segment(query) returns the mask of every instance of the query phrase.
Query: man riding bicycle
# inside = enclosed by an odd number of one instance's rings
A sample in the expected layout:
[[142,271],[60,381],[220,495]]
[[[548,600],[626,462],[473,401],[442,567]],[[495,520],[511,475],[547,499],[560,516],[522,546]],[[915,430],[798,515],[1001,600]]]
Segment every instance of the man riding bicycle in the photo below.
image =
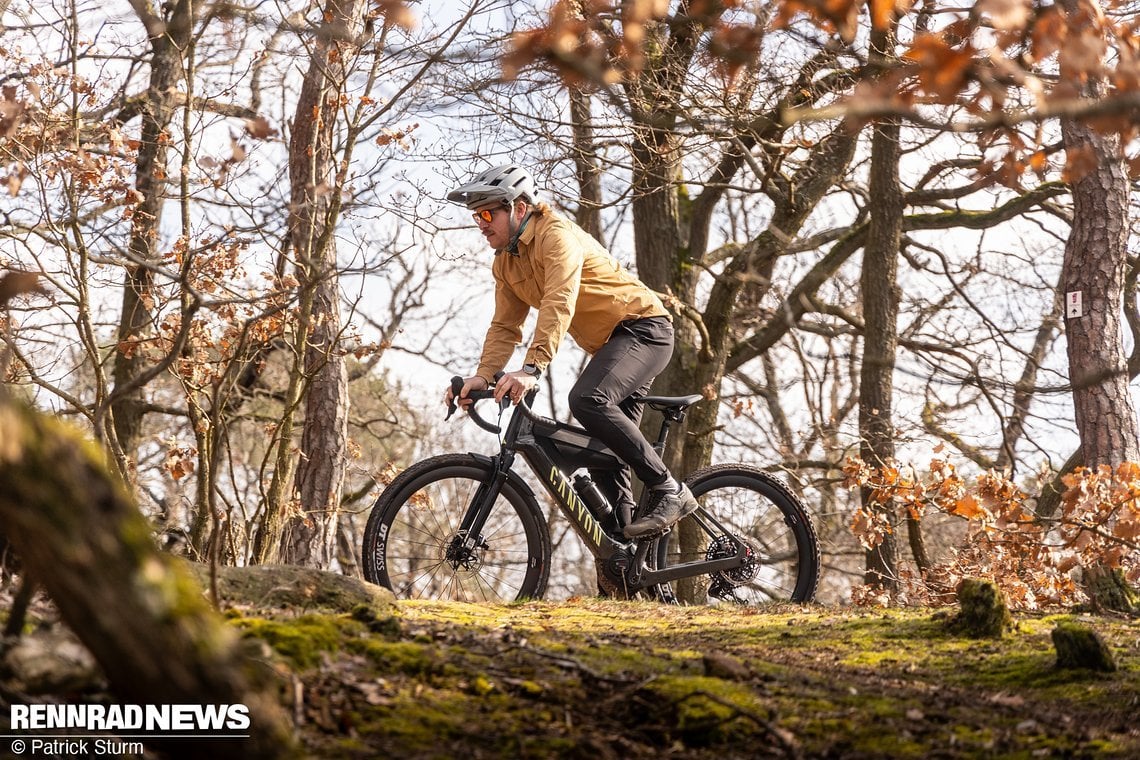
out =
[[[523,168],[512,164],[487,169],[447,195],[449,201],[466,205],[495,254],[491,270],[495,281],[495,312],[485,338],[478,370],[464,381],[458,400],[462,406],[470,391],[487,389],[522,341],[522,327],[531,308],[538,310],[535,332],[520,370],[505,373],[495,386],[495,400],[508,397],[516,404],[533,388],[554,357],[566,332],[592,357],[569,394],[569,408],[585,430],[605,443],[627,466],[619,471],[590,472],[614,508],[634,503],[630,468],[650,491],[645,514],[624,529],[628,539],[658,536],[699,506],[688,488],[676,480],[638,427],[643,405],[636,400],[647,393],[654,378],[666,367],[672,355],[674,338],[671,318],[656,294],[626,270],[587,232],[538,201],[533,177]],[[444,402],[451,404],[454,392],[448,387]]]

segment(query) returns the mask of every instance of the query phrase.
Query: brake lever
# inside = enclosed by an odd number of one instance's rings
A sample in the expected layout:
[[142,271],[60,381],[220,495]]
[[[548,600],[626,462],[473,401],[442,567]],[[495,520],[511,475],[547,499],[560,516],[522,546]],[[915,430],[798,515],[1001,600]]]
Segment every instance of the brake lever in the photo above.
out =
[[[448,404],[448,412],[445,417],[445,421],[449,420],[458,409],[457,400],[460,396],[464,383],[464,379],[459,376],[453,376],[451,380],[452,401]],[[497,403],[500,413],[507,410],[511,405],[511,398],[504,396]],[[503,377],[505,373],[501,371],[495,374],[494,379],[496,383]]]
[[454,414],[458,408],[456,401],[462,391],[464,381],[462,377],[458,376],[452,376],[451,381],[452,398],[448,406],[448,412],[445,417],[445,421],[449,420]]
[[[501,418],[502,413],[508,409],[511,405],[511,399],[505,395],[497,402]],[[505,375],[505,371],[500,370],[493,375],[493,380],[496,385]]]

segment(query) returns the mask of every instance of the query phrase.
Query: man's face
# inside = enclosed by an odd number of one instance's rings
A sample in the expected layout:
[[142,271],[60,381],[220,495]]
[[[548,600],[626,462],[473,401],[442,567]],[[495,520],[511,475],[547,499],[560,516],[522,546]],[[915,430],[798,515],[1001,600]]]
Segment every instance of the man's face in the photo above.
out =
[[510,233],[509,220],[511,208],[498,203],[483,205],[473,210],[473,216],[481,232],[493,249],[498,250],[506,247],[510,241]]

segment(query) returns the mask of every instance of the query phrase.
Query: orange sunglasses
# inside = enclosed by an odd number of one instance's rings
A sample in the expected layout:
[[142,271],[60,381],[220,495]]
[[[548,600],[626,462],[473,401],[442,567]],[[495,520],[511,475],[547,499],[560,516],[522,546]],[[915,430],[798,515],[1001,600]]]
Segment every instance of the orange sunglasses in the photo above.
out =
[[494,212],[498,210],[498,208],[493,208],[489,209],[482,209],[472,214],[472,218],[477,222],[481,220],[486,223],[492,223],[494,216]]

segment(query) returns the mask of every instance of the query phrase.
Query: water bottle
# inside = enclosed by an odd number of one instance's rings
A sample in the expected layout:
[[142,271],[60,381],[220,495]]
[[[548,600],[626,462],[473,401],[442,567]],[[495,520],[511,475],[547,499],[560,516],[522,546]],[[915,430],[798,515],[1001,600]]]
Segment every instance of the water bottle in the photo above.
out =
[[612,521],[612,508],[598,488],[595,482],[586,474],[580,474],[574,477],[575,491],[595,518],[604,525],[609,525]]

